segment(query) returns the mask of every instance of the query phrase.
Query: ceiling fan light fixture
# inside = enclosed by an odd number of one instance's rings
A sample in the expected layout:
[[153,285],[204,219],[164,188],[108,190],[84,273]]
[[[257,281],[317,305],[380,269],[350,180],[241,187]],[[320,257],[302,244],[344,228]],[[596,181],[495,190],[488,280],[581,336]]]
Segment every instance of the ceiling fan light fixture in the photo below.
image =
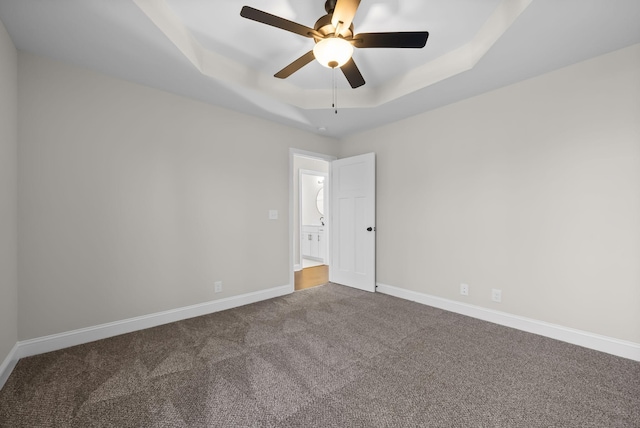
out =
[[313,49],[313,52],[316,59],[320,64],[328,68],[342,67],[352,56],[354,48],[351,43],[340,37],[328,37],[317,42]]
[[353,19],[362,0],[326,0],[325,5],[326,15],[320,17],[312,28],[248,6],[243,6],[240,13],[242,17],[309,38],[313,39],[316,43],[313,49],[307,52],[274,75],[275,78],[285,79],[315,59],[323,66],[334,70],[334,94],[336,93],[335,76],[335,69],[340,68],[351,87],[355,89],[365,84],[365,80],[355,63],[352,57],[354,47],[361,48],[423,48],[426,43],[429,33],[425,31],[365,33],[359,33],[354,36]]

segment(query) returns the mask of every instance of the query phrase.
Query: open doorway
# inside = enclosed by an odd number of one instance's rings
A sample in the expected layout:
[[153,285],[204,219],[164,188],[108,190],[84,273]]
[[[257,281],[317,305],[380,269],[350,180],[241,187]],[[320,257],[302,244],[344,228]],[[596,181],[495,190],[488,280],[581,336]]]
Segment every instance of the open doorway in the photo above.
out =
[[300,217],[299,196],[299,176],[301,168],[317,172],[318,169],[300,164],[312,160],[324,161],[328,169],[328,174],[324,184],[324,208],[326,213],[324,231],[326,235],[327,247],[325,259],[328,267],[330,281],[339,284],[375,293],[376,286],[375,265],[376,244],[375,207],[375,152],[335,160],[335,157],[290,149],[290,212],[290,282],[291,292],[295,291],[295,273],[303,268],[301,246],[302,225]]
[[292,183],[293,231],[293,275],[294,291],[324,284],[329,281],[330,258],[329,233],[330,229],[329,218],[329,172],[331,157],[303,152],[293,153],[291,176]]
[[300,225],[300,270],[296,271],[294,289],[299,290],[309,288],[327,283],[329,279],[328,263],[328,246],[329,226],[326,218],[328,213],[325,208],[325,190],[328,183],[328,162],[314,160],[316,170],[300,169],[298,178]]

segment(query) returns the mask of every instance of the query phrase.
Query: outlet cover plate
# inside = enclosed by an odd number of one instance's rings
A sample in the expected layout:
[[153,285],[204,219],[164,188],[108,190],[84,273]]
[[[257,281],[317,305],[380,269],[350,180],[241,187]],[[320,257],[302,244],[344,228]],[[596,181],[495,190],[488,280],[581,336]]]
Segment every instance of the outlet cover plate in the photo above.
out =
[[462,283],[460,285],[460,294],[466,296],[468,296],[469,292],[469,288],[468,284]]

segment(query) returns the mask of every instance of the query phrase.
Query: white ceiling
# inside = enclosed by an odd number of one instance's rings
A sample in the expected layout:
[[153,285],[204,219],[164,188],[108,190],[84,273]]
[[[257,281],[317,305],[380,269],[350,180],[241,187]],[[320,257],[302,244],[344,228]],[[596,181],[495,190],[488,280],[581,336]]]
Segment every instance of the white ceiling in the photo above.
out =
[[312,62],[286,80],[275,79],[273,74],[312,48],[313,40],[240,17],[241,6],[247,5],[311,27],[324,12],[324,0],[29,0],[0,0],[0,17],[18,49],[66,61],[111,75],[317,133],[340,138],[355,132],[404,118],[640,42],[640,0],[363,0],[354,21],[355,32],[412,31],[430,31],[425,49],[355,49],[354,58],[367,83],[361,88],[351,89],[342,75],[338,74],[338,115],[331,108],[332,71]]

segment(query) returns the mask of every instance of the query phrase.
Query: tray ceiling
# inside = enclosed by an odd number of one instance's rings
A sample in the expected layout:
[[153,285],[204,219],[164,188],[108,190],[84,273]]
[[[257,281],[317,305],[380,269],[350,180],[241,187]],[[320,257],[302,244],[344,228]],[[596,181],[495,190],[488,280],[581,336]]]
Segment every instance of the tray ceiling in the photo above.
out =
[[111,75],[306,130],[339,138],[361,130],[407,117],[596,56],[640,42],[640,0],[363,0],[354,20],[355,32],[408,31],[430,31],[429,41],[424,49],[357,49],[353,56],[367,83],[361,88],[351,89],[342,75],[338,73],[338,115],[331,108],[332,71],[313,62],[285,80],[273,78],[273,74],[313,47],[313,40],[239,17],[241,6],[248,5],[311,27],[324,12],[324,1],[262,0],[258,2],[231,0],[55,0],[0,0],[0,17],[18,49],[65,61]]

